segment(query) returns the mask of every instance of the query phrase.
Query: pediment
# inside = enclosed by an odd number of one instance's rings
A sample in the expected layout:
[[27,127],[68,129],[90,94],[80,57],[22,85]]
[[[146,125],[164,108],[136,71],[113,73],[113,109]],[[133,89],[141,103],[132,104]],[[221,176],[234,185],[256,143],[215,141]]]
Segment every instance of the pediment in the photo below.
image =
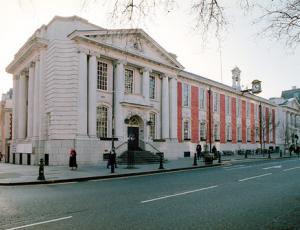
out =
[[126,52],[132,53],[136,55],[168,65],[177,68],[184,68],[176,59],[176,55],[169,53],[141,29],[131,29],[129,30],[107,30],[87,32],[81,31],[81,36],[100,43],[114,47]]
[[289,99],[286,105],[287,106],[293,109],[300,111],[300,105],[296,98],[291,98],[293,99]]

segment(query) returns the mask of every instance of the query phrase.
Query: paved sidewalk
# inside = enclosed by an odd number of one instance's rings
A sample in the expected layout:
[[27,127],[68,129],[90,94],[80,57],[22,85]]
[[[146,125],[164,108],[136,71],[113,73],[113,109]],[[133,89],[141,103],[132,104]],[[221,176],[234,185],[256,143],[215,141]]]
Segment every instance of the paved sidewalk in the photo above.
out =
[[37,179],[39,170],[39,166],[20,165],[0,163],[0,186],[11,185],[42,184],[40,183],[55,183],[90,180],[95,179],[100,179],[141,175],[158,173],[183,170],[204,167],[220,166],[216,161],[210,165],[205,165],[202,160],[198,162],[198,166],[193,166],[193,158],[181,158],[177,160],[171,160],[164,163],[164,169],[159,171],[159,164],[135,165],[133,169],[128,169],[126,165],[120,165],[115,169],[115,173],[112,174],[110,169],[106,169],[106,162],[104,162],[99,165],[78,165],[78,170],[72,170],[67,166],[45,166],[44,169],[45,181],[38,181]]
[[[110,169],[106,169],[106,161],[98,165],[79,165],[78,170],[70,170],[68,166],[45,166],[44,171],[46,181],[41,181],[37,180],[39,167],[35,166],[20,165],[0,163],[0,186],[36,184],[47,183],[58,183],[78,181],[83,181],[95,179],[101,179],[142,175],[166,172],[184,170],[188,170],[205,167],[212,167],[224,164],[230,164],[234,162],[249,162],[259,160],[264,160],[268,159],[268,155],[248,155],[247,160],[244,155],[222,156],[222,164],[219,164],[217,160],[214,160],[213,164],[206,166],[202,160],[198,161],[198,166],[193,166],[193,158],[180,158],[177,160],[171,160],[164,163],[164,170],[159,170],[159,164],[135,165],[133,169],[128,169],[126,165],[120,165],[115,169],[115,173],[112,174]],[[271,154],[271,159],[280,159],[279,154]],[[289,153],[283,156],[284,158],[289,157]],[[294,153],[292,157],[298,157]]]

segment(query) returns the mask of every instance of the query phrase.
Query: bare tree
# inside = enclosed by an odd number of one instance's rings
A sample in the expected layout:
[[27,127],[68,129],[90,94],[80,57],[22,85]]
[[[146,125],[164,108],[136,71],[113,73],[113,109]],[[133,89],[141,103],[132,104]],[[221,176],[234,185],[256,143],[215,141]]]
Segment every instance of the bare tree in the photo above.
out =
[[[269,35],[273,38],[285,41],[288,46],[298,46],[300,39],[300,0],[269,0],[263,3],[266,5],[259,5],[255,0],[240,0],[240,8],[246,12],[255,8],[262,10],[261,15],[255,22],[263,24],[264,29],[258,34],[265,35]],[[228,23],[228,19],[225,15],[226,9],[224,6],[224,0],[191,0],[191,11],[195,18],[195,27],[203,36],[212,33],[219,39],[221,30],[223,31]],[[139,21],[146,17],[147,17],[163,6],[168,13],[176,8],[176,0],[115,0],[112,12],[113,17],[125,16],[127,20],[132,21],[137,20]]]
[[297,46],[300,41],[300,0],[287,0],[283,1],[277,1],[277,4],[273,4],[270,8],[264,8],[264,14],[260,17],[258,21],[266,24],[267,26],[263,29],[262,34],[265,35],[269,35],[273,37],[278,40],[283,40],[289,46]]

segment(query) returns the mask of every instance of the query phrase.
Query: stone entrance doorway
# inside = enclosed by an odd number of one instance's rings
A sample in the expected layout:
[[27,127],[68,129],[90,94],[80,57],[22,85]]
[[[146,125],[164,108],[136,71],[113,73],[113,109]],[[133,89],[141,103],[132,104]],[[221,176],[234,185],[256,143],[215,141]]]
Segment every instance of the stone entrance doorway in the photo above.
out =
[[137,115],[133,115],[135,116],[130,117],[128,126],[127,130],[128,140],[128,150],[135,151],[135,150],[139,150],[140,148],[139,144],[141,139],[141,134],[143,134],[143,128],[144,130],[143,124],[143,120]]

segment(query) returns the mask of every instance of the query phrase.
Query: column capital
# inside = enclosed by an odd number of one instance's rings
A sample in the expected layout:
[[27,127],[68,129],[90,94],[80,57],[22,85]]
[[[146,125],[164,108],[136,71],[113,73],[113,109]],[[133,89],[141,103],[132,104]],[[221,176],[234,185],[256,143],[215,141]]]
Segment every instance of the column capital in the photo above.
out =
[[152,69],[150,67],[142,67],[141,70],[144,74],[144,72],[150,72],[148,73],[152,72]]
[[19,80],[19,75],[14,75],[13,78],[13,80]]
[[99,52],[93,50],[89,50],[88,53],[90,56],[95,56],[96,58],[100,58],[100,56],[101,56]]
[[90,50],[89,50],[86,48],[82,47],[78,47],[77,49],[77,53],[83,53],[87,55],[88,53],[89,55]]
[[30,61],[29,68],[34,68],[35,66],[35,62],[33,60],[31,63]]
[[118,64],[117,65],[121,64],[126,65],[127,64],[127,60],[123,59],[117,59],[119,60],[114,60],[114,64]]

